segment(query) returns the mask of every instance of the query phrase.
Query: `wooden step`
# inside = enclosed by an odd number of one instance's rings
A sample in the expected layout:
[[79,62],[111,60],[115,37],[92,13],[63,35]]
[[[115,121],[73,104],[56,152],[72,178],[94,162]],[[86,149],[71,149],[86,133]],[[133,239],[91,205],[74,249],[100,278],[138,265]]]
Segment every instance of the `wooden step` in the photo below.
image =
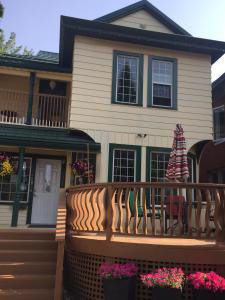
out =
[[6,261],[14,262],[21,261],[19,262],[32,261],[42,261],[55,262],[56,260],[56,256],[57,254],[55,250],[25,250],[0,250],[0,262],[8,262]]
[[28,289],[22,290],[24,289],[14,290],[1,290],[0,288],[0,299],[3,300],[53,300],[54,298],[54,290],[52,289]]
[[9,261],[11,262],[0,262],[0,275],[11,274],[15,275],[18,274],[33,274],[33,275],[37,274],[54,275],[56,270],[56,266],[55,262],[46,262],[48,261],[42,262],[35,262],[31,261],[21,262],[13,262]]
[[55,229],[40,229],[28,228],[24,229],[12,228],[9,228],[5,229],[0,229],[0,240],[54,240],[55,238]]
[[29,286],[29,289],[53,289],[54,287],[55,280],[55,276],[51,275],[44,275],[40,274],[42,275],[0,275],[0,286],[2,290],[9,289],[11,290],[16,289],[27,289]]
[[57,243],[53,240],[9,240],[3,239],[5,240],[0,240],[0,249],[3,250],[47,250],[55,250],[57,247]]

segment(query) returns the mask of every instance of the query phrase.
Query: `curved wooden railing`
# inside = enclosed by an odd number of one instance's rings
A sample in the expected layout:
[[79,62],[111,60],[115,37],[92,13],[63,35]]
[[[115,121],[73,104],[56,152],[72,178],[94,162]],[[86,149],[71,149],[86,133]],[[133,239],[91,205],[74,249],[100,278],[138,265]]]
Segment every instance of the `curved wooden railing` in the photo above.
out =
[[137,182],[135,183],[111,183],[84,185],[77,186],[68,189],[67,208],[68,213],[67,218],[67,224],[69,231],[76,233],[85,232],[96,232],[106,234],[106,239],[111,240],[113,234],[135,235],[165,237],[200,238],[204,239],[206,238],[215,239],[219,242],[225,242],[225,185],[217,184],[172,183],[163,183]]

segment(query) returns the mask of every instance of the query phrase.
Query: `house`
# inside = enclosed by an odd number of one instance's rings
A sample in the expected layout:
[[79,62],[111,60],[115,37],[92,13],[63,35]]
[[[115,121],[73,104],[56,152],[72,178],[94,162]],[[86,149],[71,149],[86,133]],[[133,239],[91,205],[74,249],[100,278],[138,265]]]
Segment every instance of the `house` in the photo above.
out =
[[[138,245],[128,241],[110,243],[115,232],[139,235],[137,201],[141,198],[146,205],[146,190],[151,191],[151,234],[148,233],[146,208],[143,213],[143,235],[156,235],[156,208],[161,209],[160,230],[165,235],[163,194],[166,189],[176,189],[182,197],[182,188],[188,193],[188,234],[197,233],[199,240],[202,234],[201,223],[201,189],[205,192],[209,200],[209,185],[198,185],[199,175],[199,160],[203,147],[212,137],[211,80],[211,65],[225,53],[225,43],[194,37],[148,2],[144,0],[99,18],[92,21],[65,16],[61,16],[59,54],[42,51],[31,57],[4,55],[0,57],[0,150],[3,158],[11,163],[14,171],[0,178],[0,226],[27,227],[55,227],[59,191],[74,184],[74,189],[68,189],[67,204],[67,224],[70,232],[87,233],[86,237],[76,236],[67,240],[66,267],[67,284],[78,293],[79,299],[100,299],[103,293],[96,275],[97,264],[105,259],[136,259],[144,269],[165,262],[172,265],[182,263],[187,270],[194,270],[197,264],[200,269],[209,269],[212,263],[214,270],[224,265],[223,246],[216,252],[214,242],[200,241],[185,242],[182,231],[181,208],[177,217],[182,242],[175,248],[174,244],[162,244],[159,252],[147,241],[136,240]],[[190,172],[189,184],[173,185],[163,183],[173,138],[173,132],[177,123],[182,123],[187,143]],[[63,227],[57,226],[62,237],[56,234],[58,250],[55,287],[59,287],[65,235],[65,221],[61,214],[66,208],[60,201],[58,220],[64,223]],[[223,242],[224,230],[222,226],[219,193],[214,193],[218,209],[215,217],[217,243]],[[134,213],[130,213],[128,201],[131,189],[134,197]],[[207,238],[212,234],[207,214],[205,225]],[[87,164],[81,177],[75,163]],[[147,292],[138,288],[138,299],[147,299]],[[192,208],[192,199],[197,194],[198,205]],[[203,247],[208,251],[206,256],[200,256]],[[192,227],[193,209],[197,220]],[[102,234],[87,236],[91,232]],[[171,237],[175,234],[170,225]],[[81,182],[90,184],[75,186]],[[103,239],[106,232],[107,242]],[[130,217],[134,219],[132,227]],[[217,186],[210,186],[216,191]]]
[[213,110],[214,136],[214,140],[210,142],[205,146],[201,156],[200,167],[200,182],[209,182],[225,184],[225,93],[224,89],[225,81],[225,73],[218,78],[218,79],[213,82],[212,87],[212,104]]

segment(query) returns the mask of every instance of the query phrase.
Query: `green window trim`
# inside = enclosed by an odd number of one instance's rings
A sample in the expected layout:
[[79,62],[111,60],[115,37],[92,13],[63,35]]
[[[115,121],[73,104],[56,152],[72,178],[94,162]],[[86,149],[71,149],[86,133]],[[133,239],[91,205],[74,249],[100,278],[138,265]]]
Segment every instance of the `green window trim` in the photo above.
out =
[[[111,103],[116,104],[126,105],[135,106],[142,106],[143,104],[143,60],[144,62],[143,56],[144,58],[143,54],[134,53],[130,52],[126,52],[115,50],[113,52],[113,59],[112,78],[112,96]],[[117,58],[119,55],[123,55],[128,56],[135,57],[139,59],[138,74],[138,82],[137,86],[138,90],[137,99],[137,103],[132,104],[134,103],[118,102],[116,101],[117,91],[116,87],[117,83]]]
[[[164,57],[156,56],[149,56],[148,59],[148,97],[147,101],[148,103],[148,107],[150,107],[162,109],[168,109],[177,110],[177,83],[178,79],[177,66],[177,59],[175,58]],[[173,76],[172,95],[172,106],[170,107],[155,105],[153,105],[153,91],[152,84],[153,86],[152,75],[152,64],[153,60],[157,60],[171,62],[173,63]]]
[[111,182],[112,182],[113,160],[113,153],[114,149],[135,150],[136,152],[136,182],[142,181],[141,180],[141,146],[130,145],[120,144],[114,144],[110,143],[109,146],[108,166],[108,181]]
[[[151,156],[152,152],[160,152],[169,153],[171,152],[171,148],[157,147],[147,147],[146,150],[146,181],[149,182],[151,181],[151,167],[152,165],[151,160]],[[196,157],[194,154],[190,153],[188,153],[188,157],[192,159],[193,163],[193,182],[196,182],[196,164],[197,162]]]

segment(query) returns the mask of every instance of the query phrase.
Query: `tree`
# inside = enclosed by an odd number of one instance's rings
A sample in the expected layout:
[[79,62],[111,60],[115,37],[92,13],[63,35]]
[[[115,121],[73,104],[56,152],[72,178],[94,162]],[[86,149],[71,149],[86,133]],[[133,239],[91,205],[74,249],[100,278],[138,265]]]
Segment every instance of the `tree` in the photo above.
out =
[[[33,55],[33,49],[29,50],[27,47],[19,46],[16,45],[16,35],[13,31],[10,35],[9,39],[7,40],[6,41],[5,36],[3,30],[0,29],[0,55],[7,54],[15,55],[18,54],[26,55],[28,56]],[[3,18],[4,8],[1,2],[0,3],[0,18]]]
[[3,16],[4,10],[4,8],[1,2],[0,3],[0,18],[4,17]]

